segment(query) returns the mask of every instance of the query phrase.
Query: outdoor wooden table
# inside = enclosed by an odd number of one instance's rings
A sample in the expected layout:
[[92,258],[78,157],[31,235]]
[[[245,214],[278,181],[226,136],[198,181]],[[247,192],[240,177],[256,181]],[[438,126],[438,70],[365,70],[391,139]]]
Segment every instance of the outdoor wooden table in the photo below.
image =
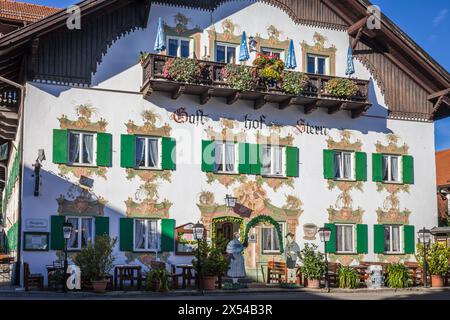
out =
[[123,285],[124,281],[131,281],[131,287],[134,287],[134,281],[137,280],[137,289],[140,290],[142,286],[142,267],[134,265],[119,265],[115,266],[114,275],[114,286],[116,290],[118,286],[120,290],[123,290]]
[[[193,272],[192,272],[194,268],[193,265],[185,264],[179,264],[181,265],[176,265],[176,268],[182,270],[182,288],[185,289],[187,288],[187,285],[191,286],[191,281],[194,280]],[[198,282],[198,277],[196,277],[196,278]]]

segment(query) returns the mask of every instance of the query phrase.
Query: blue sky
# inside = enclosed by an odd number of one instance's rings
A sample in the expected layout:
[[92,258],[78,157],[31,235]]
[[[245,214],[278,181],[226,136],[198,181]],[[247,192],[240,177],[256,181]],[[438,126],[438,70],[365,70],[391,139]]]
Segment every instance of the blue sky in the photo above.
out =
[[[450,2],[439,0],[398,0],[394,1],[390,0],[372,0],[372,2],[380,7],[382,11],[422,47],[447,70],[450,70]],[[441,150],[450,148],[450,118],[436,122],[436,149]],[[58,7],[65,7],[81,1],[75,0],[28,0],[28,2]]]

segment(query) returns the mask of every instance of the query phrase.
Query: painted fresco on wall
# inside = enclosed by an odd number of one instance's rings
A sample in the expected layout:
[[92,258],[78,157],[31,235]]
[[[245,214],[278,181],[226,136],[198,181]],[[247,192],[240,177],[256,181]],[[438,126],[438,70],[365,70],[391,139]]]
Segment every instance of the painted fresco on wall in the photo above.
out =
[[[137,261],[141,263],[143,265],[149,270],[150,270],[153,262],[161,262],[168,263],[169,258],[171,254],[166,252],[162,253],[142,253],[130,252],[126,252],[125,255],[125,259],[126,257],[125,263],[130,264],[134,263]],[[145,272],[147,270],[142,270]]]
[[[74,120],[70,120],[67,115],[64,114],[58,119],[60,124],[60,129],[61,129],[96,132],[105,132],[108,125],[108,123],[105,119],[101,118],[96,122],[92,121],[92,116],[97,115],[97,111],[91,104],[84,104],[76,107],[75,109],[78,119]],[[76,178],[80,178],[82,176],[91,177],[96,176],[107,180],[106,173],[107,175],[107,168],[103,167],[93,167],[71,166],[60,164],[58,166],[61,176],[67,177],[69,173],[73,174]]]
[[412,255],[408,254],[400,255],[393,255],[377,254],[378,261],[386,263],[402,263],[407,262],[411,259]]
[[[173,204],[167,198],[160,202],[158,190],[159,186],[159,182],[167,182],[171,183],[172,172],[167,170],[158,171],[146,170],[141,170],[129,168],[126,170],[127,176],[127,180],[130,181],[137,179],[142,183],[136,191],[134,197],[130,197],[125,201],[127,217],[144,218],[169,218],[169,211]],[[137,134],[164,137],[170,137],[172,129],[168,123],[158,127],[157,123],[161,121],[161,117],[152,110],[144,110],[141,115],[144,122],[143,126],[138,126],[131,119],[126,125],[128,134]]]
[[175,26],[170,26],[166,22],[164,25],[165,36],[170,36],[183,37],[192,39],[194,46],[194,51],[196,56],[198,57],[200,56],[201,38],[202,29],[197,25],[195,27],[191,28],[188,26],[192,19],[183,14],[179,12],[173,16]]
[[81,187],[77,185],[72,185],[69,189],[66,195],[61,194],[60,197],[56,200],[58,204],[58,211],[59,215],[69,216],[73,215],[78,216],[104,216],[104,209],[108,201],[101,196],[97,196],[92,192]]
[[320,55],[329,57],[329,72],[332,76],[336,74],[336,57],[337,49],[335,45],[331,45],[330,47],[326,47],[325,44],[328,40],[327,37],[317,32],[313,35],[314,44],[310,45],[305,41],[301,42],[302,52],[302,60],[303,64],[304,72],[307,72],[307,55],[310,54]]
[[349,255],[333,254],[329,254],[329,258],[330,262],[339,263],[342,265],[347,266],[354,264],[358,264],[359,262],[364,260],[364,254],[353,254]]

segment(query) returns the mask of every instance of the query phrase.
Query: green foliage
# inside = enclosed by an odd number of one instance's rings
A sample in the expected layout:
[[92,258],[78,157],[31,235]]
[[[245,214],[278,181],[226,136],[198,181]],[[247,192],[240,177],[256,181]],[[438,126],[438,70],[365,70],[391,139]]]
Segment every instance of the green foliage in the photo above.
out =
[[255,69],[245,66],[240,65],[228,64],[222,70],[222,75],[227,83],[229,84],[231,88],[244,92],[245,91],[251,91],[255,89],[257,84],[257,79],[255,73]]
[[279,81],[282,79],[282,75],[285,65],[282,60],[275,56],[269,56],[262,54],[258,54],[257,58],[254,60],[253,65],[258,68],[258,73],[259,77],[265,81]]
[[309,82],[309,79],[307,75],[303,73],[297,72],[285,72],[283,76],[283,83],[282,87],[283,91],[289,94],[291,94],[300,95],[304,90],[307,86]]
[[96,236],[94,244],[82,249],[74,258],[76,265],[80,267],[83,276],[92,281],[103,280],[109,273],[112,269],[115,258],[113,254],[113,248],[117,242],[117,238],[113,239],[106,235],[102,236]]
[[[428,271],[433,275],[444,275],[448,272],[449,266],[450,252],[450,248],[448,248],[443,244],[437,242],[427,247],[426,252],[426,259]],[[417,247],[416,259],[421,267],[423,268],[424,256],[425,256],[424,251],[425,252],[423,244],[419,243]]]
[[307,279],[310,280],[318,279],[319,280],[324,276],[326,271],[326,267],[324,259],[324,254],[318,251],[318,246],[314,244],[306,244],[304,249],[300,251],[300,259],[303,265],[302,268],[302,272]]
[[193,59],[179,58],[171,58],[165,63],[163,70],[163,76],[168,79],[180,82],[191,83],[197,83],[199,78],[201,74],[201,69],[200,65],[197,60]]
[[148,291],[156,291],[165,292],[169,291],[169,274],[166,269],[152,269],[145,274],[145,290]]
[[405,265],[401,263],[395,264],[389,264],[386,269],[386,283],[388,287],[393,288],[406,288],[412,286],[412,280],[409,274],[408,269]]
[[219,276],[227,272],[229,268],[230,263],[223,253],[226,245],[226,240],[223,238],[219,238],[213,245],[209,245],[207,241],[205,240],[200,241],[195,253],[196,258],[192,262],[194,269],[198,272],[203,276]]
[[339,288],[350,289],[355,289],[359,287],[359,277],[358,273],[355,269],[348,266],[341,266],[338,271],[339,281]]
[[325,88],[326,91],[333,96],[339,98],[350,98],[356,95],[358,91],[358,87],[357,85],[353,80],[345,78],[333,78],[326,83]]
[[247,223],[245,231],[245,236],[243,246],[246,247],[248,246],[248,235],[250,230],[260,223],[265,223],[270,224],[274,226],[277,232],[278,237],[280,245],[280,253],[284,253],[283,242],[283,237],[282,235],[280,226],[278,222],[271,217],[269,216],[261,215],[256,217]]

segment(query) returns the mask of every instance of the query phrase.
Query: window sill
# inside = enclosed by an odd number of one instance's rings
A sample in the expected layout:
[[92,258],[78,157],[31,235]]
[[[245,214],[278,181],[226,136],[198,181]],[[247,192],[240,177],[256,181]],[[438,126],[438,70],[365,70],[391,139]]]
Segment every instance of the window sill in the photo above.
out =
[[85,164],[69,163],[65,165],[68,165],[66,166],[77,168],[100,168],[97,165]]
[[357,180],[356,179],[352,179],[338,178],[334,178],[334,181],[341,182],[357,182]]
[[269,179],[275,179],[286,180],[289,178],[286,176],[270,175],[261,175],[261,177]]
[[387,181],[382,181],[383,184],[390,185],[404,185],[404,184],[403,182]]
[[132,169],[142,171],[159,171],[161,172],[165,170],[161,168],[153,168],[139,167],[135,167]]
[[355,252],[336,252],[333,254],[340,256],[352,255],[356,255],[359,253]]
[[382,254],[386,255],[391,256],[406,255],[405,254],[404,252],[386,252]]
[[264,252],[263,250],[262,255],[265,256],[274,256],[281,255],[281,252],[280,251],[276,251],[270,252],[271,251],[266,251]]
[[217,175],[230,176],[238,176],[242,175],[236,172],[224,172],[221,171],[217,172],[212,172]]

